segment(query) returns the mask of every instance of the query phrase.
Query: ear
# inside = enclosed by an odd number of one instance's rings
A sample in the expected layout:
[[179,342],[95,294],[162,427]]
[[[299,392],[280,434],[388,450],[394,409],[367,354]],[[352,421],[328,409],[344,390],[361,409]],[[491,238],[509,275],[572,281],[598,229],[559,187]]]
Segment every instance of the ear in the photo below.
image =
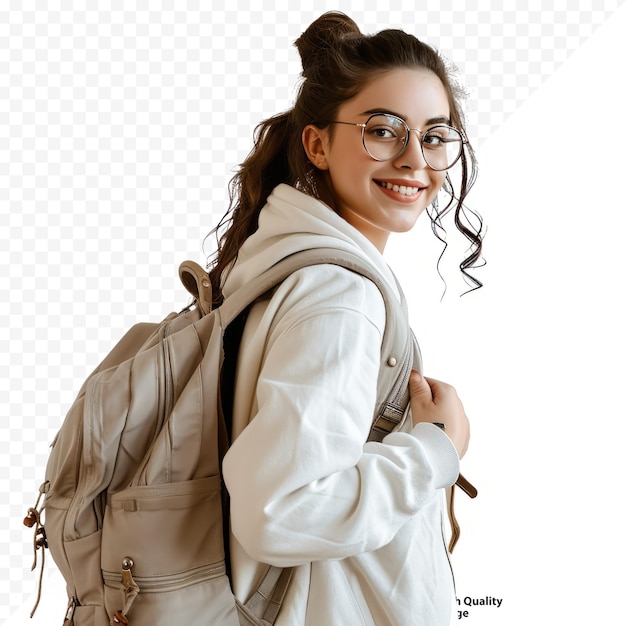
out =
[[321,129],[309,123],[303,130],[302,135],[302,144],[309,160],[314,166],[321,170],[328,170],[328,165],[326,155],[326,148],[328,144],[328,136],[327,129]]

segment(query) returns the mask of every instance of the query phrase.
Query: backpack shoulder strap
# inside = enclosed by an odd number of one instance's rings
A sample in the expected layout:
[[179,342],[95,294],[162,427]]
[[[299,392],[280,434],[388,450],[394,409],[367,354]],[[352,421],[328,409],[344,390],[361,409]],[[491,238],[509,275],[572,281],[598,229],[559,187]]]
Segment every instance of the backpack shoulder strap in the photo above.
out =
[[224,329],[234,320],[253,302],[279,284],[294,272],[304,267],[321,264],[333,264],[346,268],[371,280],[379,289],[385,305],[386,323],[381,348],[381,367],[379,373],[376,410],[369,439],[379,441],[399,424],[403,418],[408,401],[408,381],[412,367],[421,368],[421,361],[418,348],[409,326],[407,306],[402,290],[398,287],[399,297],[388,283],[367,261],[353,253],[335,248],[313,248],[295,253],[281,260],[258,277],[253,284],[245,285],[226,298],[218,309]]
[[220,307],[222,321],[225,327],[241,312],[250,304],[283,281],[294,272],[305,267],[320,264],[331,264],[338,265],[362,275],[371,280],[378,288],[384,299],[386,310],[396,306],[406,310],[403,295],[399,301],[391,287],[384,278],[377,273],[372,266],[354,253],[334,248],[313,248],[294,253],[282,259],[259,276],[252,285],[246,285],[240,288],[228,297]]

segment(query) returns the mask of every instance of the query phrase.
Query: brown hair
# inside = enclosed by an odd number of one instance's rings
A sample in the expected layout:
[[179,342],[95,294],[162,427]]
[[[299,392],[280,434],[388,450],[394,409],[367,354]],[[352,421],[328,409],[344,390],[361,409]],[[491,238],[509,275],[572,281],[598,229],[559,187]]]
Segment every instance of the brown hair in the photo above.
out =
[[[244,240],[257,230],[259,214],[272,190],[280,183],[286,183],[333,206],[333,196],[328,173],[313,166],[308,159],[302,144],[302,131],[309,123],[325,129],[334,119],[338,108],[353,97],[379,73],[399,68],[425,68],[439,77],[447,93],[451,112],[451,124],[466,136],[464,119],[460,103],[464,91],[451,80],[452,73],[442,58],[435,50],[404,31],[388,29],[373,35],[363,35],[354,21],[342,12],[329,12],[316,19],[295,42],[302,61],[302,80],[293,108],[261,122],[255,130],[254,147],[230,183],[230,208],[213,232],[218,238],[218,250],[213,260],[210,274],[216,305],[222,300],[220,285],[222,274],[234,261]],[[482,222],[476,213],[470,212],[478,221],[478,227],[472,225],[463,202],[476,177],[476,164],[473,150],[468,141],[461,157],[461,181],[457,195],[448,174],[443,187],[451,199],[441,210],[435,206],[429,210],[433,231],[439,239],[444,240],[441,218],[455,206],[455,225],[470,242],[469,254],[459,267],[475,288],[482,284],[466,271],[480,260]]]

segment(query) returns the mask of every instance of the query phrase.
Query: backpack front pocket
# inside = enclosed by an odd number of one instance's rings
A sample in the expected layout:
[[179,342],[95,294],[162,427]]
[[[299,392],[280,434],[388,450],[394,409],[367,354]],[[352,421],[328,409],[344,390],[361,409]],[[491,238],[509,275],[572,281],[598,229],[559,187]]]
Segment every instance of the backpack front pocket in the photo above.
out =
[[[109,496],[103,524],[101,565],[105,586],[105,602],[108,613],[112,616],[117,611],[127,611],[133,626],[161,623],[150,620],[157,614],[162,621],[167,616],[177,623],[196,623],[192,621],[180,621],[182,609],[185,616],[202,616],[206,623],[229,623],[207,621],[211,616],[206,607],[208,601],[226,593],[228,600],[224,606],[215,608],[221,620],[232,609],[234,615],[234,600],[230,592],[224,564],[221,497],[221,482],[218,475],[184,482],[130,487]],[[129,570],[124,574],[138,590],[124,594],[123,569]]]

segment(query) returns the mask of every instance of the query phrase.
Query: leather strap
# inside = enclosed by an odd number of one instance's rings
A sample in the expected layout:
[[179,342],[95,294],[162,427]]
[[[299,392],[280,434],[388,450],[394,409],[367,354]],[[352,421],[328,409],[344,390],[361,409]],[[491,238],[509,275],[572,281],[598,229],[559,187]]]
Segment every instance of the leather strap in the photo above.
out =
[[212,292],[211,283],[207,273],[201,266],[193,261],[184,261],[179,267],[179,277],[184,286],[195,299],[203,315],[207,314],[211,311],[212,305]]

